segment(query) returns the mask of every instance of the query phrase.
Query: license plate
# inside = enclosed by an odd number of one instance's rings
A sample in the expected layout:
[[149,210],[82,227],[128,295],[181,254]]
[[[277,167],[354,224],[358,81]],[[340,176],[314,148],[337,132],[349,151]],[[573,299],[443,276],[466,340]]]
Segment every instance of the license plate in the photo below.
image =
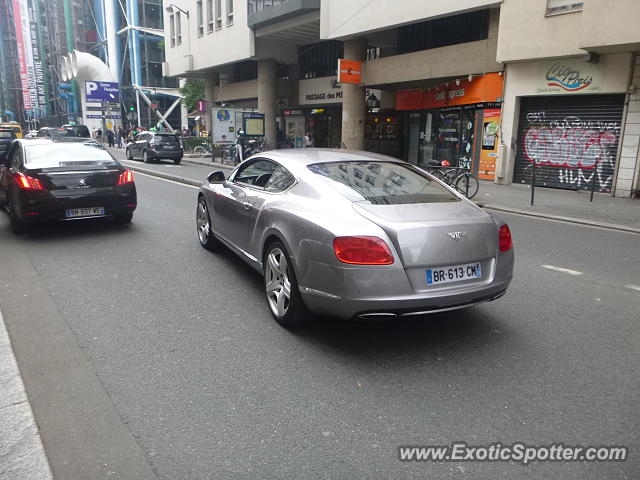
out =
[[163,145],[162,148],[167,150],[171,150],[175,149],[175,146],[171,145]]
[[481,278],[481,267],[480,263],[471,263],[469,264],[450,266],[426,270],[426,285],[442,284],[451,282],[468,280]]
[[91,207],[87,208],[82,208],[66,209],[66,218],[82,217],[89,216],[104,215],[105,212],[104,207]]

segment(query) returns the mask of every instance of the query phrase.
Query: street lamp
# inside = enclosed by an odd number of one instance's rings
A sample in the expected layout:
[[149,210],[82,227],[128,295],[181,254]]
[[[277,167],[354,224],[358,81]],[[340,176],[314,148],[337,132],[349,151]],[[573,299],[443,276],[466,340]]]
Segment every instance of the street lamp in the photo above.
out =
[[367,99],[366,98],[366,103],[369,110],[372,111],[376,111],[378,110],[380,106],[380,102],[377,98],[374,93],[371,93]]
[[187,10],[185,10],[178,6],[172,3],[166,7],[165,8],[166,11],[170,13],[174,12],[173,11],[173,9],[175,9],[186,15],[188,18],[189,16],[189,11]]

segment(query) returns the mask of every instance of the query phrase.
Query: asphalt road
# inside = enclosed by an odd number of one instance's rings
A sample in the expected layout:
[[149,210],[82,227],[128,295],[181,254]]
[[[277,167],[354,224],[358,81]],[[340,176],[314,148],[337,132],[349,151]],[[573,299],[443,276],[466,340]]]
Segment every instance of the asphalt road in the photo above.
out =
[[[38,423],[53,424],[44,389],[38,390],[38,351],[26,353],[37,332],[24,333],[32,317],[21,309],[22,293],[51,298],[48,315],[60,317],[86,360],[84,375],[94,374],[117,414],[105,420],[100,432],[116,429],[121,439],[129,434],[159,479],[266,478],[346,479],[367,478],[617,479],[636,478],[639,471],[640,325],[640,290],[639,235],[503,214],[513,232],[517,258],[515,278],[505,298],[467,310],[417,319],[370,324],[321,319],[302,330],[286,331],[270,318],[258,275],[226,251],[211,253],[198,246],[194,225],[196,189],[137,174],[139,206],[131,226],[123,227],[104,222],[52,224],[20,239],[11,235],[5,214],[0,219],[0,298],[16,353]],[[447,445],[455,440],[480,445],[521,441],[536,445],[625,445],[631,448],[631,459],[622,463],[542,463],[526,466],[510,463],[407,463],[398,461],[398,445]],[[63,471],[64,444],[89,433],[80,431],[55,440],[60,427],[43,430],[43,439],[55,473]],[[50,374],[63,376],[65,356],[72,346],[59,350]],[[87,400],[70,392],[68,401],[82,409]],[[21,271],[34,269],[29,285]],[[91,395],[101,396],[100,388],[92,386]],[[128,478],[124,473],[106,478]],[[571,269],[573,274],[550,267]]]

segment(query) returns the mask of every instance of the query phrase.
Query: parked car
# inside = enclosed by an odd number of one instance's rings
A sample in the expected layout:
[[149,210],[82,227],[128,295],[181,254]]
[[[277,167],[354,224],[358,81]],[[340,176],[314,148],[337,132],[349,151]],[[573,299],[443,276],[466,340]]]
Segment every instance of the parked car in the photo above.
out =
[[9,129],[11,129],[15,134],[16,138],[22,138],[23,136],[21,125],[14,121],[10,122],[0,123],[0,128]]
[[127,159],[142,158],[145,163],[166,159],[173,160],[174,164],[180,164],[184,154],[179,135],[170,133],[141,132],[130,142],[126,146],[126,155]]
[[29,140],[15,140],[8,152],[0,160],[0,206],[8,211],[13,231],[18,234],[24,232],[30,224],[50,220],[72,220],[111,216],[118,222],[126,223],[131,222],[137,203],[137,199],[133,173],[113,158],[109,152],[93,140],[87,141],[82,140],[58,142],[44,139]]
[[12,142],[16,139],[16,135],[13,129],[6,128],[0,127],[0,155],[7,152]]
[[36,130],[31,130],[23,137],[27,139],[36,138],[37,136],[38,131]]
[[429,174],[410,164],[387,156],[366,152],[323,149],[265,151],[239,164],[227,179],[222,171],[213,172],[203,182],[198,195],[196,219],[198,237],[203,248],[212,249],[224,244],[264,276],[264,291],[272,316],[284,326],[304,322],[312,313],[344,318],[378,319],[402,317],[458,309],[497,299],[505,293],[512,277],[514,254],[510,230],[508,226]]
[[74,124],[76,125],[67,124],[62,126],[63,129],[70,130],[73,132],[76,137],[87,138],[91,138],[91,133],[86,125],[82,125]]

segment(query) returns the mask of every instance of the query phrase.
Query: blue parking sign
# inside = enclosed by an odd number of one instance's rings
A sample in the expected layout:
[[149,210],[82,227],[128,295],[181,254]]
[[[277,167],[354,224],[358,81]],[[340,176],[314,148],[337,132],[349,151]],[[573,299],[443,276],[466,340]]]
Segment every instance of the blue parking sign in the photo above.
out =
[[119,86],[117,82],[87,81],[85,81],[86,101],[89,103],[101,103],[105,102],[112,103],[119,103]]

